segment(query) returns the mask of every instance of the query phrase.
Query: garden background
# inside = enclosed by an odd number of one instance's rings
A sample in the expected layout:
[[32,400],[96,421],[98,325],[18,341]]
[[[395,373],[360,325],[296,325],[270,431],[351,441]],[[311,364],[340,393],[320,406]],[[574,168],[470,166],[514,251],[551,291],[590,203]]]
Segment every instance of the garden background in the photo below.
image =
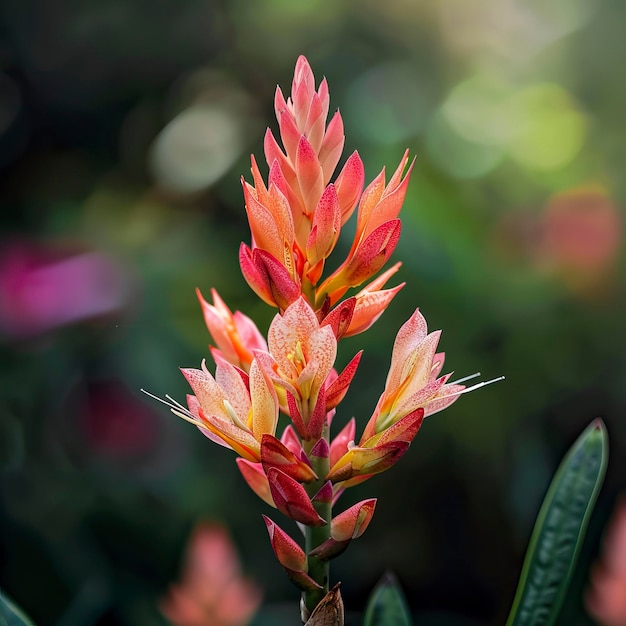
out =
[[249,177],[249,154],[261,161],[265,127],[276,129],[272,98],[277,82],[288,93],[296,57],[305,53],[317,77],[329,79],[332,111],[340,107],[346,130],[344,158],[358,148],[370,181],[384,165],[393,172],[406,147],[418,157],[403,211],[403,234],[393,259],[403,261],[397,280],[407,284],[372,331],[341,343],[338,364],[342,367],[362,345],[366,350],[359,371],[334,423],[342,425],[354,414],[362,427],[382,391],[396,331],[418,305],[433,329],[442,328],[447,367],[458,377],[480,371],[485,379],[504,374],[507,380],[465,396],[444,413],[427,419],[410,450],[396,467],[348,493],[344,505],[378,495],[377,512],[366,534],[332,565],[349,611],[358,611],[383,571],[395,571],[421,624],[502,624],[509,609],[533,522],[550,478],[566,449],[594,417],[605,419],[612,449],[608,473],[561,624],[586,623],[581,598],[604,526],[626,483],[625,293],[623,239],[626,86],[619,60],[626,58],[626,4],[615,0],[382,2],[303,0],[191,0],[157,3],[140,0],[3,0],[0,6],[0,586],[42,626],[159,625],[158,601],[178,575],[186,539],[198,520],[217,520],[226,525],[239,550],[244,570],[265,589],[264,610],[287,603],[296,616],[297,594],[274,559],[261,516],[268,508],[243,484],[230,451],[213,445],[190,426],[138,391],[142,388],[183,400],[188,389],[178,367],[196,367],[207,354],[208,336],[193,288],[216,288],[232,309],[242,310],[265,331],[275,311],[259,301],[242,279],[237,260],[238,243],[249,239],[239,177]]

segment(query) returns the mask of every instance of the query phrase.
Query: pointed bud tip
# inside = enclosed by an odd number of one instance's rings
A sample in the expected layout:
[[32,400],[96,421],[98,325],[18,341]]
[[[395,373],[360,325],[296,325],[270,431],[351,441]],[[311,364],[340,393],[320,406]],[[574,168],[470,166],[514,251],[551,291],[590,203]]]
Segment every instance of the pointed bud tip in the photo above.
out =
[[325,438],[321,437],[316,443],[313,447],[310,452],[310,456],[321,458],[328,458],[330,449],[328,443]]
[[[592,425],[593,429],[597,431],[602,431],[602,432],[606,431],[606,426],[602,418],[598,417],[593,420]],[[501,378],[504,379],[504,377]]]

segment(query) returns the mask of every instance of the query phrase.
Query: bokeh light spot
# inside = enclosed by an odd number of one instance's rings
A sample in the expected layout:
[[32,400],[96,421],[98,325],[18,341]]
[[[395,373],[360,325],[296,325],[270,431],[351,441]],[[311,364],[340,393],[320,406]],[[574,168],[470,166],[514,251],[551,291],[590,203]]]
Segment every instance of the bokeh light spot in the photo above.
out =
[[498,146],[504,144],[509,138],[511,134],[511,128],[507,116],[506,101],[510,95],[510,88],[502,82],[488,75],[477,75],[457,85],[452,91],[442,108],[442,113],[452,129],[458,134],[470,141],[477,143]]
[[578,109],[572,97],[559,85],[546,83],[533,85],[516,93],[509,104],[511,122],[517,130],[509,145],[509,152],[513,159],[530,169],[546,171],[559,169],[571,162],[580,150],[585,138],[587,126],[586,118]]
[[151,156],[151,165],[153,173],[159,183],[169,190],[180,193],[193,193],[208,187],[226,173],[241,153],[243,146],[243,140],[240,122],[231,112],[222,107],[209,104],[193,105],[178,115],[161,131],[153,146]]

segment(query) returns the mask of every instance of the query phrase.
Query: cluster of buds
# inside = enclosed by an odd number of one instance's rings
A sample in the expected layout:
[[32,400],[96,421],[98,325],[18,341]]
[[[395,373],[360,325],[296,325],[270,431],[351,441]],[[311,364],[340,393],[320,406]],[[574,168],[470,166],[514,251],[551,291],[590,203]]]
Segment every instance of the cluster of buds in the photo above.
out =
[[[364,167],[357,152],[349,156],[337,177],[331,183],[344,143],[343,122],[338,111],[326,125],[329,106],[328,87],[324,79],[316,90],[314,76],[305,57],[298,58],[290,97],[285,99],[279,87],[276,92],[275,105],[284,150],[269,129],[265,138],[265,154],[269,171],[267,185],[252,157],[252,184],[243,181],[244,198],[252,236],[251,245],[241,244],[239,259],[243,275],[258,296],[278,309],[265,338],[251,319],[240,312],[233,313],[213,289],[211,304],[197,292],[213,344],[210,351],[217,366],[213,375],[203,362],[201,369],[182,370],[192,390],[185,407],[168,398],[168,404],[177,415],[197,426],[208,438],[235,451],[243,479],[262,500],[305,528],[305,549],[268,517],[264,517],[274,552],[293,582],[304,591],[305,608],[312,610],[328,590],[328,560],[342,552],[352,540],[363,534],[372,518],[377,500],[368,498],[335,515],[333,508],[343,491],[391,467],[405,453],[426,416],[446,408],[468,389],[441,374],[445,355],[436,351],[441,332],[427,332],[426,321],[417,309],[396,335],[386,386],[358,441],[354,417],[331,439],[331,422],[355,375],[362,353],[357,353],[340,373],[334,369],[339,339],[362,332],[374,324],[403,285],[382,289],[399,267],[399,263],[374,278],[392,254],[400,234],[399,212],[404,200],[412,166],[406,153],[387,183],[384,170],[364,189]],[[325,272],[326,261],[338,241],[340,229],[357,209],[356,233],[347,257],[333,272]],[[291,421],[278,436],[277,431],[281,412]],[[344,298],[348,291],[365,283],[357,294]]]
[[[283,312],[300,297],[304,297],[321,320],[333,312],[335,320],[343,319],[339,336],[353,335],[367,329],[385,309],[400,288],[382,290],[383,285],[399,267],[399,263],[332,311],[349,289],[359,286],[376,274],[389,259],[399,240],[401,225],[398,215],[405,197],[412,165],[407,170],[408,151],[387,184],[384,169],[364,191],[364,166],[356,151],[349,157],[334,182],[330,181],[341,156],[344,142],[343,121],[338,111],[326,126],[329,107],[328,86],[324,78],[316,92],[314,76],[306,59],[300,56],[296,65],[291,97],[286,100],[280,88],[276,90],[275,109],[284,150],[280,147],[271,130],[267,130],[264,145],[269,174],[266,186],[253,156],[252,161],[253,186],[242,180],[246,207],[252,238],[252,245],[241,244],[239,259],[244,278],[261,299]],[[335,271],[322,280],[326,260],[335,248],[342,228],[358,206],[357,223],[353,243],[346,259]]]

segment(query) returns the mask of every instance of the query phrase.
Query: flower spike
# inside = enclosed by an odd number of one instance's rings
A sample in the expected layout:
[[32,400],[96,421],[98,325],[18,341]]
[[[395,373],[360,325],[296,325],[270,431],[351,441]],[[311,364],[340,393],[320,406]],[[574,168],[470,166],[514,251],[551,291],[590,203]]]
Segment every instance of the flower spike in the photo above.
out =
[[[331,439],[332,421],[356,374],[363,351],[358,351],[339,374],[335,364],[339,340],[366,331],[379,319],[405,283],[385,287],[401,266],[399,262],[384,270],[398,243],[402,227],[399,215],[406,196],[414,163],[406,152],[387,181],[385,168],[366,185],[363,162],[355,150],[338,169],[345,141],[343,120],[338,110],[331,115],[328,85],[324,78],[318,85],[306,57],[298,57],[289,95],[277,87],[273,101],[279,130],[266,130],[263,149],[268,170],[266,177],[253,155],[250,169],[252,180],[241,180],[251,238],[239,248],[239,264],[246,282],[262,301],[277,309],[265,338],[252,320],[239,311],[232,312],[213,288],[210,303],[196,291],[212,342],[209,348],[216,365],[212,374],[203,360],[200,369],[188,368],[181,370],[191,388],[185,407],[168,396],[163,401],[173,413],[197,427],[209,440],[235,451],[238,468],[249,487],[267,504],[296,522],[306,536],[307,552],[269,518],[264,517],[273,551],[293,583],[303,590],[302,609],[303,621],[325,602],[329,579],[328,560],[343,552],[352,540],[362,535],[372,520],[377,499],[365,499],[333,517],[333,507],[344,491],[390,468],[405,454],[426,417],[451,405],[459,396],[493,381],[464,386],[470,376],[450,383],[450,374],[442,374],[445,354],[437,351],[441,331],[428,332],[426,321],[417,309],[397,333],[384,389],[359,439],[354,417]],[[354,234],[344,260],[332,260],[344,226],[356,212]],[[280,412],[290,421],[281,434],[277,432]]]

